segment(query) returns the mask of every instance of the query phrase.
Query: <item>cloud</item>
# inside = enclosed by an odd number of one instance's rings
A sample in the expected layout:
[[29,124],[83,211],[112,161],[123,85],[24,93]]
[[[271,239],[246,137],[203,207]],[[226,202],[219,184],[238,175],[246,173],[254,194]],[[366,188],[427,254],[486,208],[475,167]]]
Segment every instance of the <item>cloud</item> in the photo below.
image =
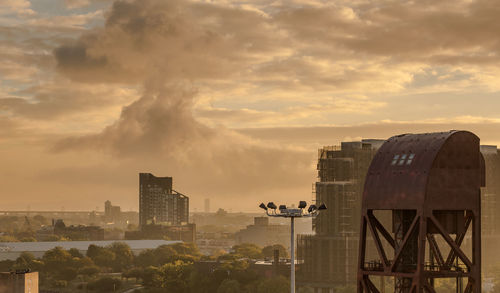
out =
[[102,18],[102,11],[100,10],[95,11],[84,14],[56,15],[58,16],[42,17],[34,18],[27,22],[28,25],[35,27],[38,29],[48,29],[69,30],[73,30],[80,31],[86,28],[91,22]]
[[97,4],[101,3],[112,2],[112,0],[64,0],[64,5],[65,3],[66,8],[71,9],[76,9],[86,7],[97,3]]
[[4,27],[0,26],[0,35],[2,38],[0,45],[0,58],[2,61],[0,64],[0,74],[1,78],[0,83],[9,82],[20,84],[29,84],[40,80],[40,73],[53,66],[53,58],[47,48],[51,47],[47,45],[46,40],[41,41],[38,35],[26,28],[14,27]]
[[208,140],[214,135],[212,130],[197,122],[190,113],[194,93],[177,86],[155,86],[151,89],[147,89],[142,97],[123,109],[119,120],[106,128],[101,134],[72,138],[62,142],[56,149],[63,149],[73,146],[86,148],[91,147],[108,150],[115,153],[135,153],[154,152],[158,153],[171,152],[176,149],[195,143],[200,140]]
[[2,0],[0,3],[0,16],[5,15],[16,14],[22,16],[32,15],[36,13],[31,9],[31,5],[30,1],[26,0]]
[[18,97],[10,93],[10,97],[0,98],[0,109],[17,117],[36,120],[55,120],[79,114],[83,112],[87,115],[97,112],[105,112],[114,107],[119,107],[124,103],[132,101],[136,96],[137,92],[133,89],[129,89],[104,85],[92,85],[78,84],[65,80],[57,80],[57,82],[47,83],[30,87],[21,91],[17,91]]
[[[302,2],[276,5],[262,2],[252,4],[238,1],[212,3],[183,1],[149,1],[116,1],[107,15],[105,28],[87,33],[75,42],[64,45],[55,50],[59,70],[74,80],[85,82],[117,82],[138,83],[160,74],[168,79],[189,80],[209,91],[214,91],[219,83],[226,83],[226,89],[247,88],[252,96],[264,96],[268,99],[281,95],[299,95],[304,99],[319,92],[334,94],[353,92],[364,94],[395,94],[410,90],[416,91],[439,84],[442,90],[456,90],[458,81],[454,79],[441,79],[459,71],[463,79],[459,88],[484,86],[496,89],[497,68],[489,65],[497,59],[498,43],[494,36],[496,22],[487,8],[496,9],[489,1],[446,1],[421,5],[411,1],[399,2]],[[440,76],[430,76],[425,82],[415,83],[413,78],[426,71],[432,71],[436,65],[442,69]],[[217,99],[224,100],[224,93],[218,93]],[[463,33],[470,34],[471,38],[463,38]]]
[[6,138],[10,138],[11,135],[14,131],[17,126],[17,124],[11,119],[4,117],[0,117],[0,139],[1,137],[4,141]]
[[[398,93],[412,85],[423,87],[432,82],[414,83],[415,74],[427,73],[436,55],[445,51],[423,39],[421,51],[411,48],[416,40],[393,44],[402,53],[394,54],[395,47],[385,48],[383,44],[401,35],[401,40],[406,40],[403,30],[394,25],[400,22],[412,37],[429,32],[428,38],[436,39],[447,30],[433,32],[423,22],[430,20],[424,10],[412,11],[413,4],[386,2],[382,6],[359,2],[350,7],[345,4],[333,5],[318,3],[270,9],[184,1],[147,1],[116,1],[106,15],[106,25],[101,29],[95,29],[54,50],[58,72],[77,83],[92,84],[107,83],[141,85],[143,93],[136,101],[124,107],[118,119],[97,133],[71,136],[59,141],[52,150],[56,153],[95,151],[110,155],[134,168],[138,166],[161,170],[183,181],[190,176],[194,185],[207,186],[224,197],[239,190],[247,195],[253,192],[287,187],[299,189],[311,180],[313,156],[302,148],[286,147],[281,143],[270,143],[248,131],[236,132],[221,126],[230,119],[233,126],[300,125],[312,117],[328,124],[328,116],[337,113],[367,115],[388,106],[386,101],[367,97],[374,93]],[[233,98],[232,93],[253,98],[257,96],[260,101],[279,100],[296,102],[285,107],[257,109],[249,107],[223,107],[221,102]],[[346,137],[372,135],[377,126],[367,126],[337,128]],[[442,81],[454,80],[446,69],[439,76],[425,75]],[[447,50],[468,49],[467,44],[456,40]],[[217,106],[203,104],[203,99],[212,95]],[[463,69],[465,79],[474,78],[471,70]],[[389,136],[389,128],[380,127],[380,135]],[[470,5],[460,4],[461,9],[473,11]],[[433,9],[441,11],[442,6],[433,5]],[[458,17],[459,13],[452,9],[451,14]]]
[[386,106],[385,102],[380,102],[372,101],[367,98],[352,96],[346,97],[338,97],[330,98],[328,97],[316,98],[317,102],[311,101],[306,101],[295,106],[289,106],[277,109],[272,111],[268,110],[258,110],[246,108],[240,108],[232,109],[219,107],[215,107],[209,103],[198,103],[195,108],[195,114],[198,119],[208,124],[222,125],[229,121],[234,128],[257,127],[277,127],[285,125],[290,126],[307,124],[307,121],[311,119],[318,121],[323,119],[328,120],[329,115],[341,114],[368,114]]
[[[214,79],[226,77],[241,68],[241,64],[247,64],[264,57],[258,55],[275,50],[270,35],[272,28],[262,17],[254,12],[244,11],[204,4],[179,1],[149,1],[116,1],[108,15],[104,30],[89,34],[81,38],[79,42],[58,48],[55,54],[60,69],[73,79],[87,82],[108,81],[141,82],[145,79],[161,74],[170,79]],[[252,25],[254,30],[248,30]]]
[[306,149],[309,149],[325,145],[338,145],[342,141],[348,141],[352,138],[358,139],[363,138],[386,139],[395,135],[406,133],[415,133],[438,132],[453,130],[467,130],[473,132],[480,137],[482,144],[495,144],[500,146],[500,134],[497,132],[500,127],[500,120],[496,118],[481,117],[473,116],[456,116],[458,117],[409,120],[384,120],[375,122],[346,125],[332,125],[316,126],[294,127],[285,127],[253,128],[239,129],[237,132],[265,142],[284,145],[291,144],[299,145]]
[[[54,152],[71,151],[83,151],[88,150],[109,153],[114,156],[114,160],[118,160],[132,166],[129,170],[137,170],[139,166],[144,166],[145,171],[159,169],[183,182],[189,181],[196,186],[202,186],[208,190],[218,190],[212,197],[219,200],[240,192],[241,196],[250,195],[245,190],[252,192],[262,191],[266,189],[270,192],[280,188],[291,188],[300,184],[307,188],[310,176],[311,154],[302,150],[285,147],[265,145],[224,128],[209,128],[193,118],[191,111],[194,95],[193,90],[176,85],[160,86],[147,84],[145,92],[139,100],[124,108],[119,119],[100,133],[64,139],[55,145]],[[202,192],[200,188],[192,188],[198,192]],[[291,178],[294,183],[290,183]]]
[[[86,83],[115,82],[142,84],[144,94],[134,102],[123,108],[120,118],[99,133],[72,137],[61,140],[53,147],[54,152],[92,150],[111,154],[118,160],[132,160],[150,162],[149,168],[154,168],[159,164],[168,164],[171,175],[192,178],[194,184],[217,189],[221,196],[229,197],[229,193],[253,188],[253,191],[288,186],[292,177],[295,186],[304,180],[307,167],[311,165],[311,155],[301,150],[264,145],[225,128],[212,128],[195,119],[192,112],[196,97],[196,83],[201,80],[217,80],[236,74],[254,61],[269,58],[260,54],[279,50],[269,45],[273,41],[266,33],[272,29],[261,15],[254,12],[203,4],[178,1],[140,1],[134,2],[116,1],[108,15],[105,28],[83,36],[75,43],[57,48],[54,52],[60,72],[75,81]],[[241,28],[241,33],[234,33]]]
[[[0,25],[1,42],[0,134],[19,138],[2,147],[13,153],[4,173],[15,167],[20,173],[35,161],[41,166],[22,179],[39,181],[48,195],[54,185],[60,199],[72,191],[71,186],[81,186],[77,196],[87,196],[84,182],[93,182],[91,199],[101,200],[101,189],[118,199],[124,193],[135,206],[137,172],[152,171],[158,175],[172,175],[182,191],[192,195],[206,194],[227,202],[251,204],[272,197],[297,199],[308,193],[314,174],[315,149],[324,144],[332,144],[348,137],[385,137],[404,132],[439,131],[454,128],[470,128],[490,142],[500,141],[493,130],[498,126],[494,110],[498,103],[499,82],[497,25],[498,5],[493,1],[302,1],[176,1],[144,0],[116,1],[104,12],[100,12],[106,4],[98,0],[65,0],[62,15],[26,14],[17,11],[31,9],[27,1],[15,1],[12,7],[0,6],[0,11],[10,14]],[[37,146],[29,162],[16,164],[24,158],[18,149],[29,152],[32,143]],[[37,134],[36,139],[25,146],[29,136]],[[14,190],[21,181],[13,180],[10,189]]]
[[[395,60],[409,62],[423,62],[455,64],[459,63],[484,64],[491,61],[498,62],[497,52],[499,47],[499,40],[495,37],[499,24],[495,20],[500,8],[496,1],[484,0],[476,1],[381,1],[349,5],[352,7],[334,5],[318,7],[297,8],[280,12],[277,16],[298,38],[321,45],[327,43],[336,48],[351,50],[357,54],[365,54],[383,56]],[[316,38],[321,35],[321,39]]]

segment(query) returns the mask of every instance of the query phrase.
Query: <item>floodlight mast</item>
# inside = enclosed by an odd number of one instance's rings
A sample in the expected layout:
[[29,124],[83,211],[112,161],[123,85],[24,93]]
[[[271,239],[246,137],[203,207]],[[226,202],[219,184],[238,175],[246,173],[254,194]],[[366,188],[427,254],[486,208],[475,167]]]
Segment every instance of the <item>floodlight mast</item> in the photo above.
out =
[[328,209],[324,203],[317,207],[313,204],[310,205],[306,212],[304,209],[307,207],[307,203],[304,201],[300,201],[298,207],[299,208],[287,208],[286,205],[279,205],[279,212],[277,212],[277,206],[273,202],[269,202],[267,206],[263,203],[260,204],[259,207],[265,210],[267,215],[271,217],[283,217],[291,219],[291,241],[290,245],[291,261],[290,284],[290,292],[295,293],[295,248],[294,225],[294,218],[311,217],[315,216],[322,210]]

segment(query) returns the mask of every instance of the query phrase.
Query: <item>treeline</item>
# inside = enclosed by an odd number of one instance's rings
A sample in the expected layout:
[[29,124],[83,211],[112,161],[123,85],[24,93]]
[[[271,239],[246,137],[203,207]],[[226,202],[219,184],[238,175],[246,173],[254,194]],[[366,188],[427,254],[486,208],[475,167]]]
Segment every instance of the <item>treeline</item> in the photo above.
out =
[[[195,245],[190,243],[177,243],[143,251],[135,256],[127,244],[118,242],[105,247],[90,245],[85,256],[76,249],[65,250],[59,247],[49,250],[40,258],[35,258],[31,253],[23,253],[14,261],[7,260],[0,262],[0,271],[10,271],[30,269],[39,272],[41,288],[48,289],[60,288],[61,292],[66,288],[72,291],[84,290],[99,292],[111,292],[121,287],[124,280],[132,281],[143,286],[142,292],[211,293],[239,293],[247,293],[288,292],[289,284],[286,278],[280,277],[269,279],[249,268],[254,258],[272,257],[273,249],[279,249],[282,255],[286,255],[286,249],[280,245],[272,247],[261,248],[252,244],[235,245],[232,252],[228,254],[222,254],[217,257],[202,256]],[[199,264],[210,262],[217,264],[210,270],[201,269]]]
[[[50,224],[50,220],[40,215],[36,215],[32,217],[18,216],[0,216],[0,242],[31,242],[36,241],[35,236],[35,231],[42,227]],[[54,237],[54,241],[62,240],[61,239]]]

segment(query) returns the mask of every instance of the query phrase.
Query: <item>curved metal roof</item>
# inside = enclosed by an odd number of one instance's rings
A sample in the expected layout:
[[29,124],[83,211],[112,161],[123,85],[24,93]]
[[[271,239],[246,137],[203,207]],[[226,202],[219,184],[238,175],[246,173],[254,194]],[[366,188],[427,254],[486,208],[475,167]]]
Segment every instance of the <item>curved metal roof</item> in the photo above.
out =
[[405,134],[392,137],[383,144],[373,159],[367,174],[363,196],[363,207],[371,209],[414,209],[425,204],[430,205],[438,209],[458,209],[469,204],[478,204],[479,197],[478,192],[479,187],[484,185],[484,163],[479,147],[479,138],[471,132],[465,131],[451,131],[447,132],[418,134]]

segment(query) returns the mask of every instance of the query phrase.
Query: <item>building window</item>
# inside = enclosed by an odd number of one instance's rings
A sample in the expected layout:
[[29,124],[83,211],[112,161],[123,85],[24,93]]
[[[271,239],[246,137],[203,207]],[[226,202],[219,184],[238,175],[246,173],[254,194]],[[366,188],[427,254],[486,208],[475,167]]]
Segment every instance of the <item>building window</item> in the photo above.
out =
[[415,156],[415,154],[410,154],[406,163],[406,165],[410,165],[412,162]]
[[393,158],[391,165],[396,165],[401,166],[405,165],[405,163],[406,161],[406,165],[410,165],[413,161],[415,157],[415,154],[411,153],[413,154],[401,154],[403,155],[396,154]]
[[396,165],[397,162],[400,156],[398,155],[400,154],[396,154],[394,157],[392,162],[391,165]]
[[404,165],[405,159],[406,161],[407,156],[406,154],[402,154],[402,155],[399,161],[398,165],[400,166]]

